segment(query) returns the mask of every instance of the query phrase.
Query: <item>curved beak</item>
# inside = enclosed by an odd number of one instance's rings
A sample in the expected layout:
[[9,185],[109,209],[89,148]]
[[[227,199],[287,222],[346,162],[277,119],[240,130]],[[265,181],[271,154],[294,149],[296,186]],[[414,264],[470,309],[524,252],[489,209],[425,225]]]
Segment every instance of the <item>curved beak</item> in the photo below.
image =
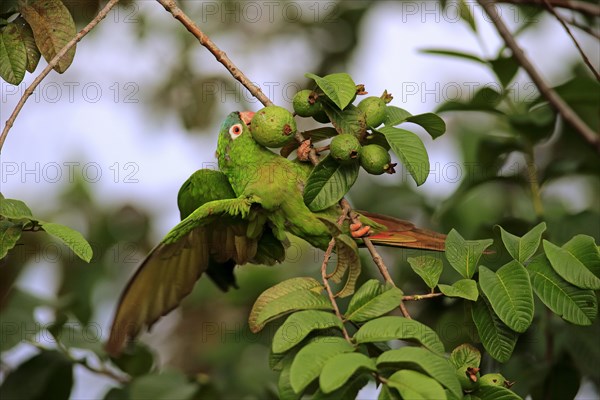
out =
[[253,116],[254,116],[255,113],[250,111],[246,111],[242,112],[239,112],[240,117],[243,122],[248,126],[249,126]]

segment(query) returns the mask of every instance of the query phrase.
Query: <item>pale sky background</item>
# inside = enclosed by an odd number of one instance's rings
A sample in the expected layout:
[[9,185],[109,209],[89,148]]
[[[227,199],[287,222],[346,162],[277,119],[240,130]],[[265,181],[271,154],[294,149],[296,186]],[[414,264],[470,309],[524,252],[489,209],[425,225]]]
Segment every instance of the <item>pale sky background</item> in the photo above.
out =
[[[78,45],[76,57],[70,69],[62,75],[52,72],[23,109],[9,135],[0,158],[0,185],[3,196],[25,200],[36,215],[43,216],[55,208],[55,196],[73,181],[71,174],[82,176],[94,183],[95,195],[104,203],[118,205],[128,201],[142,206],[155,215],[153,233],[157,241],[178,221],[176,194],[182,182],[204,163],[214,162],[218,123],[205,135],[188,135],[175,114],[158,121],[146,105],[147,97],[166,69],[177,61],[177,36],[167,27],[179,24],[155,1],[138,1],[139,9],[149,16],[147,23],[156,27],[143,42],[136,40],[136,10],[131,7],[133,22],[125,22],[129,10],[115,11]],[[392,103],[415,114],[432,111],[436,106],[461,91],[465,92],[496,80],[485,68],[462,60],[419,54],[418,48],[442,48],[467,51],[484,57],[494,55],[501,43],[493,27],[482,19],[482,10],[476,5],[473,9],[486,50],[482,50],[466,24],[457,21],[453,11],[443,16],[430,11],[440,7],[438,3],[397,3],[383,0],[370,10],[360,27],[360,41],[347,70],[357,82],[364,83],[371,94],[379,95],[385,88],[395,96]],[[288,82],[303,82],[303,74],[317,67],[311,59],[311,46],[304,37],[290,35],[265,43],[251,42],[247,32],[233,31],[211,37],[253,81],[264,87],[271,87],[274,102],[291,109],[290,96],[281,90]],[[523,35],[518,39],[536,66],[549,81],[560,83],[568,78],[568,68],[579,54],[556,20],[544,18],[539,29]],[[460,161],[450,132],[435,141],[415,126],[425,142],[432,167],[442,173],[448,164]],[[20,279],[20,285],[44,296],[54,296],[53,265],[40,264]],[[102,395],[110,381],[78,370],[72,399],[92,399]],[[0,119],[4,124],[33,75],[29,74],[18,89],[1,81]],[[420,189],[434,201],[444,199],[458,187],[458,183],[432,177]],[[200,74],[222,71],[222,66],[199,44],[196,53]],[[596,44],[578,31],[573,30],[597,68],[600,51]],[[219,92],[224,102],[220,109],[222,117],[238,108],[234,96]],[[534,92],[528,78],[520,73],[516,87],[521,98]],[[7,360],[17,362],[32,353],[20,347]],[[57,221],[78,228],[78,218],[63,214]],[[243,59],[235,55],[243,46],[253,46],[253,56]],[[275,8],[274,16],[277,23],[297,23]],[[503,11],[507,24],[516,16],[510,6]],[[108,325],[110,313],[96,318],[103,327]],[[267,10],[263,7],[264,16],[257,24],[268,24]],[[394,184],[396,176],[385,176],[386,183]],[[319,7],[325,14],[327,2],[321,2]],[[256,101],[252,110],[258,110],[262,106]],[[318,43],[335,47],[338,43]],[[240,18],[255,19],[254,14]],[[42,61],[36,73],[46,64]]]

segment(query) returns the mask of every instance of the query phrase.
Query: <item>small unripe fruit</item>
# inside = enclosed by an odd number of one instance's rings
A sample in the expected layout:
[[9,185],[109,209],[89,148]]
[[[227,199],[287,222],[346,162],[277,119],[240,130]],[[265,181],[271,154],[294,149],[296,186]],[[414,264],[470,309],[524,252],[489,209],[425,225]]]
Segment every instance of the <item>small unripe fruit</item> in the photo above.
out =
[[277,106],[268,106],[256,112],[250,123],[250,129],[252,136],[256,142],[266,147],[279,148],[292,141],[296,132],[296,124],[292,114],[284,108]]
[[367,126],[375,128],[383,123],[385,119],[386,115],[386,104],[384,100],[379,97],[372,96],[366,98],[359,103],[357,107],[365,113]]
[[466,393],[471,392],[475,390],[479,387],[480,383],[479,372],[479,368],[464,366],[456,370],[457,376],[462,388]]
[[506,380],[502,374],[498,373],[491,373],[481,376],[479,380],[481,385],[496,386],[505,386],[505,384]]
[[391,159],[390,155],[386,149],[376,144],[363,146],[360,156],[360,164],[368,173],[376,175],[381,175],[389,169],[391,168]]
[[322,103],[317,100],[317,94],[311,90],[302,90],[297,92],[293,99],[293,107],[296,114],[302,117],[311,117],[324,110]]
[[354,135],[348,134],[341,134],[333,138],[330,144],[330,155],[341,164],[351,164],[357,162],[361,151],[361,145],[358,139]]

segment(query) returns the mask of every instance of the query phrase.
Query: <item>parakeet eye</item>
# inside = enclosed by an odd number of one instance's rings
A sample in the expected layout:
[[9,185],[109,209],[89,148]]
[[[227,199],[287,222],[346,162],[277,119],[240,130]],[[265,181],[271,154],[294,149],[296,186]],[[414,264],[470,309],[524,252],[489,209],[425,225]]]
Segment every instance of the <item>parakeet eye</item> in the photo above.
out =
[[240,124],[236,124],[232,126],[231,126],[229,130],[230,136],[233,138],[231,139],[236,139],[243,131],[242,125]]

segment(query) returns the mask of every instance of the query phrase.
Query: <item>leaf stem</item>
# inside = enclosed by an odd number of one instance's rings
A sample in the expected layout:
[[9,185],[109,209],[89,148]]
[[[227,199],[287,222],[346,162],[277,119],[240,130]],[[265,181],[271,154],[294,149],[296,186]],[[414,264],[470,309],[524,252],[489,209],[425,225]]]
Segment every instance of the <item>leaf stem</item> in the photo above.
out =
[[0,136],[0,153],[2,149],[7,136],[21,110],[28,98],[32,95],[34,91],[41,82],[59,62],[61,58],[97,25],[120,0],[110,0],[86,26],[58,52],[54,58],[48,62],[48,64],[26,89],[21,97],[12,113],[6,122],[5,126]]
[[273,104],[270,99],[266,96],[258,86],[251,82],[248,78],[232,61],[225,52],[220,49],[177,5],[174,0],[157,0],[168,12],[172,14],[174,18],[181,22],[191,34],[197,38],[200,44],[206,48],[216,59],[220,63],[227,69],[234,78],[247,88],[249,92],[261,102],[265,107]]
[[441,296],[443,296],[443,293],[431,293],[420,295],[407,295],[402,297],[403,302],[404,301],[416,301],[433,298]]
[[527,57],[524,52],[518,44],[508,28],[504,23],[497,9],[496,1],[492,0],[478,0],[478,1],[490,18],[499,34],[503,39],[507,47],[511,49],[513,55],[517,61],[529,75],[539,91],[559,113],[567,123],[568,123],[598,152],[600,152],[600,135],[597,135],[554,90],[546,82]]

